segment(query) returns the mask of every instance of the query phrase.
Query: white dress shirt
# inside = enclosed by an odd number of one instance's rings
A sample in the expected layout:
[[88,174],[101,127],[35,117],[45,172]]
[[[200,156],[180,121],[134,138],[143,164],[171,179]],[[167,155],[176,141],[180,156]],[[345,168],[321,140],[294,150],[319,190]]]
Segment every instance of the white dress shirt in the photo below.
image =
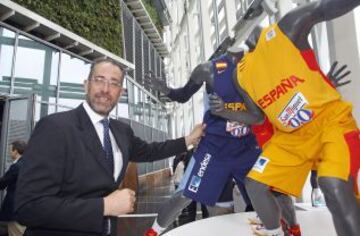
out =
[[20,157],[13,161],[12,164],[16,164],[21,157],[20,155]]
[[[91,121],[97,133],[101,143],[104,147],[103,135],[104,131],[103,125],[100,121],[107,117],[104,117],[98,114],[94,111],[92,109],[87,102],[87,101],[83,102],[83,106]],[[110,131],[110,137],[112,148],[114,160],[114,179],[115,181],[118,177],[120,173],[121,169],[123,165],[123,162],[121,150],[120,150],[112,133],[111,128]]]

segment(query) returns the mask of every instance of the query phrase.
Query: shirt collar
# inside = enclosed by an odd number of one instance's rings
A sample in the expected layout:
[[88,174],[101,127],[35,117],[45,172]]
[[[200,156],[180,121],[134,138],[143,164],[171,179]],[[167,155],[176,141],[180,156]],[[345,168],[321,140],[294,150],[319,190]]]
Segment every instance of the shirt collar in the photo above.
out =
[[15,160],[14,160],[12,164],[14,164],[18,162],[21,157],[20,155],[20,157]]
[[93,124],[94,125],[98,123],[105,118],[107,117],[104,117],[95,112],[90,106],[87,101],[84,101],[83,104],[83,106],[86,112],[90,118],[90,119]]

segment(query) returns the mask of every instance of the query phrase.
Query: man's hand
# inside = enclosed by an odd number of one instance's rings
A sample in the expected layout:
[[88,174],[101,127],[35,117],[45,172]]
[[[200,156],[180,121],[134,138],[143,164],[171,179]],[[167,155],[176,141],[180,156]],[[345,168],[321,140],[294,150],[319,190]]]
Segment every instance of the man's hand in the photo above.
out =
[[350,70],[343,71],[348,68],[346,64],[341,67],[338,70],[337,67],[338,62],[336,60],[331,66],[331,67],[328,73],[327,74],[328,79],[329,79],[334,87],[338,87],[343,86],[350,83],[352,81],[350,80],[343,81],[344,78],[348,76],[351,72]]
[[166,81],[161,80],[160,78],[156,78],[156,77],[153,72],[150,71],[149,73],[145,74],[145,78],[144,81],[145,85],[151,88],[152,89],[160,92],[167,96],[170,92],[170,90],[167,86],[165,82]]
[[211,113],[216,115],[217,114],[223,112],[225,109],[224,103],[222,99],[217,95],[216,94],[212,94],[210,95],[209,96],[209,101],[210,109]]
[[129,189],[123,189],[121,190],[116,190],[107,196],[103,198],[104,204],[104,216],[117,216],[122,214],[126,214],[134,211],[134,204],[136,200],[135,193],[135,192]]
[[204,131],[206,127],[206,125],[204,124],[197,124],[189,135],[185,137],[186,146],[190,149],[189,147],[196,146],[199,142],[202,136],[204,136]]

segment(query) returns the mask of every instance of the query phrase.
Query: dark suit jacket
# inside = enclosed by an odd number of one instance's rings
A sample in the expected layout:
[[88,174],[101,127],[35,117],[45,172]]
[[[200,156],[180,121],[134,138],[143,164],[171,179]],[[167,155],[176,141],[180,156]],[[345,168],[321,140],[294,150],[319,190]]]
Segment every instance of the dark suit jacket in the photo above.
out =
[[14,219],[14,208],[15,194],[16,184],[19,172],[19,169],[22,163],[22,158],[20,158],[16,163],[11,165],[2,178],[0,178],[0,189],[3,190],[6,188],[6,194],[3,202],[1,207],[0,216],[0,221],[13,221]]
[[[24,154],[24,162],[19,175],[15,209],[16,213],[16,218],[19,222],[28,227],[25,236],[51,236],[64,235],[69,236],[102,235],[104,222],[103,213],[103,197],[117,189],[124,176],[128,162],[147,162],[162,159],[185,151],[186,147],[184,138],[158,143],[149,144],[135,136],[130,126],[116,120],[110,120],[110,128],[122,153],[123,159],[123,167],[118,178],[115,182],[105,162],[105,154],[98,136],[89,117],[82,105],[71,111],[53,114],[40,120],[37,124]],[[116,223],[113,217],[112,222],[112,235],[116,235]]]

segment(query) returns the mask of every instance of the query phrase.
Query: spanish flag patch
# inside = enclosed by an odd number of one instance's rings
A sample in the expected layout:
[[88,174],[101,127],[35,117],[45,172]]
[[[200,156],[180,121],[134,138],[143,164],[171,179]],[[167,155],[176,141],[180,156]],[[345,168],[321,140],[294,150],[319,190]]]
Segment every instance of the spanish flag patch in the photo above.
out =
[[222,73],[223,71],[227,69],[228,65],[226,62],[216,62],[215,66],[218,73]]

